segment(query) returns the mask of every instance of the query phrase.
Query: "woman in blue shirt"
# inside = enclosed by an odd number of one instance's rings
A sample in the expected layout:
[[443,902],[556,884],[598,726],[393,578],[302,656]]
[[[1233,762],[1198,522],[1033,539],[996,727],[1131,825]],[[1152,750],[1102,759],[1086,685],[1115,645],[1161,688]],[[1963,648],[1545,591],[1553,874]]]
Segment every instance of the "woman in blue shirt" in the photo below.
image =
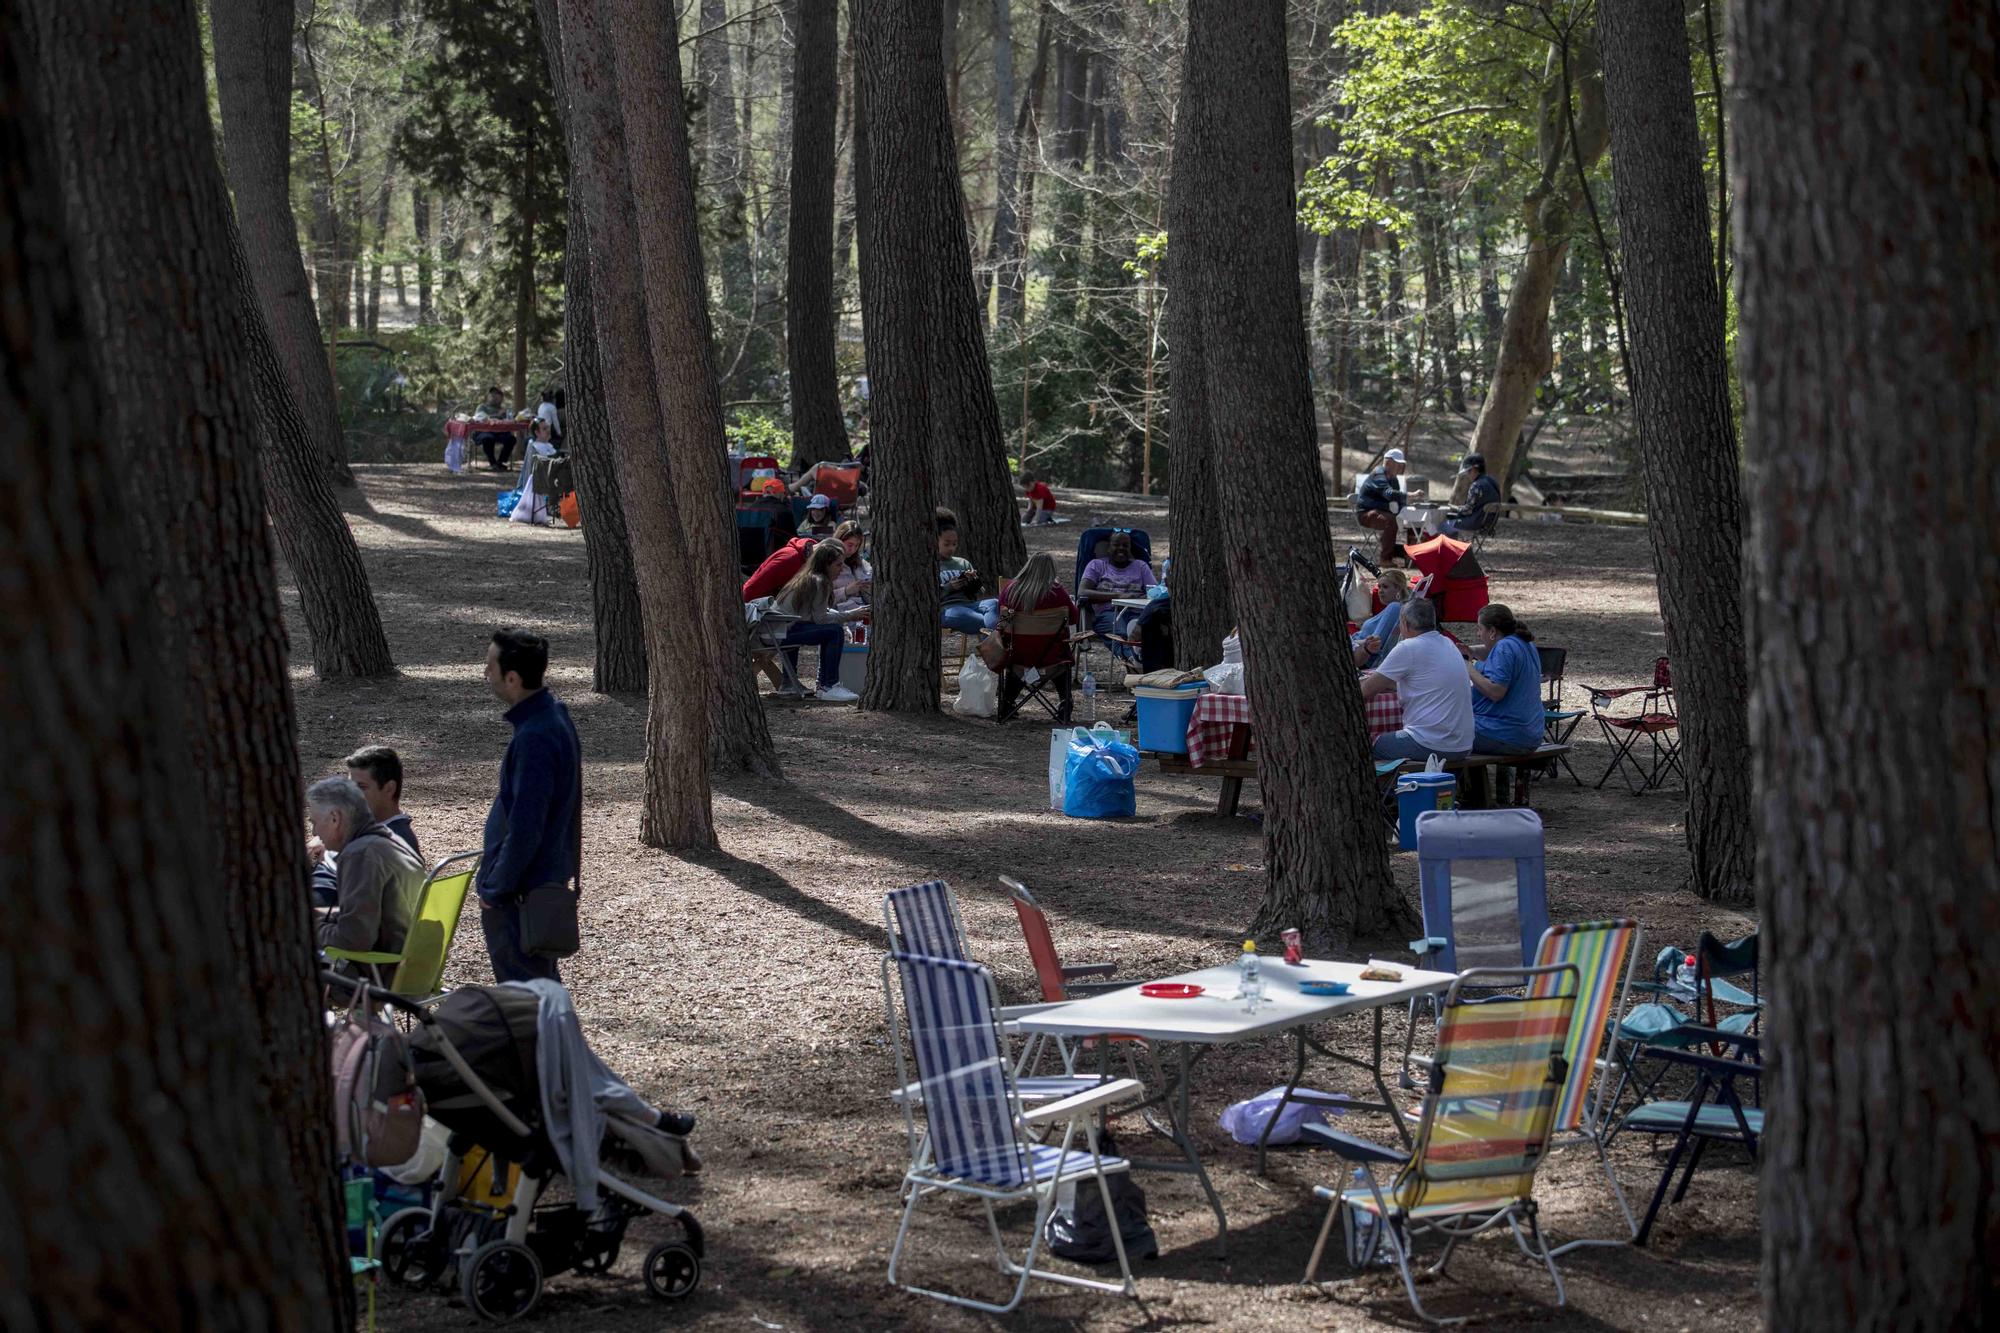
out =
[[1474,753],[1519,755],[1533,753],[1543,741],[1545,726],[1538,650],[1534,648],[1532,634],[1504,604],[1489,604],[1478,614],[1479,647],[1468,650],[1467,671],[1472,688],[1475,729]]

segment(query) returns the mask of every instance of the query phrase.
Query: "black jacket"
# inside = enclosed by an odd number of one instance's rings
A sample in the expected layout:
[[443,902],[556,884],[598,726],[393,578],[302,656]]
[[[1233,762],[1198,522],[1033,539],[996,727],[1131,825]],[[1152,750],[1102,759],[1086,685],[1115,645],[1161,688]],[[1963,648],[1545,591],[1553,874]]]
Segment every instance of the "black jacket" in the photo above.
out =
[[1392,514],[1399,513],[1408,501],[1405,493],[1397,487],[1396,480],[1388,475],[1385,469],[1378,469],[1365,476],[1356,495],[1356,508],[1358,512],[1375,511],[1384,511]]

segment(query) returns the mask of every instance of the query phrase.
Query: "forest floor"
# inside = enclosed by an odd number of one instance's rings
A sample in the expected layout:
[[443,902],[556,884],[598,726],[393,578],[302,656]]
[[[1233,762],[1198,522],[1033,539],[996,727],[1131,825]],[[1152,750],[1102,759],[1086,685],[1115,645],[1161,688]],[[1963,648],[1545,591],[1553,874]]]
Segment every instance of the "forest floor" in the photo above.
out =
[[[640,845],[644,701],[590,693],[591,637],[582,534],[497,521],[491,473],[452,477],[433,465],[361,465],[361,491],[344,495],[401,671],[386,682],[317,681],[306,662],[296,596],[287,585],[304,773],[317,778],[364,741],[395,745],[408,768],[406,800],[430,858],[477,846],[508,730],[480,675],[490,629],[512,621],[551,638],[550,686],[570,704],[586,757],[584,952],[563,965],[592,1045],[651,1101],[696,1112],[707,1172],[671,1190],[700,1215],[710,1244],[703,1285],[687,1303],[665,1311],[647,1295],[637,1270],[652,1233],[640,1222],[610,1276],[553,1278],[530,1322],[569,1330],[971,1327],[988,1320],[892,1289],[884,1279],[905,1150],[876,970],[885,946],[878,899],[889,888],[941,876],[960,893],[972,955],[990,965],[1009,1001],[1031,996],[1032,970],[998,873],[1033,885],[1069,961],[1112,959],[1135,982],[1228,959],[1261,894],[1261,838],[1251,819],[1216,817],[1214,785],[1141,770],[1136,819],[1104,823],[1070,820],[1047,809],[1045,726],[862,714],[850,705],[770,703],[788,783],[722,780],[713,801],[724,851],[686,859]],[[1213,1218],[1186,1177],[1141,1174],[1162,1255],[1137,1266],[1141,1303],[1040,1285],[1008,1323],[1034,1329],[1186,1325],[1266,1329],[1417,1327],[1393,1274],[1350,1277],[1336,1254],[1321,1273],[1341,1280],[1311,1292],[1296,1286],[1323,1212],[1309,1191],[1340,1173],[1324,1154],[1279,1153],[1267,1179],[1215,1123],[1225,1105],[1285,1081],[1286,1047],[1275,1041],[1221,1049],[1196,1072],[1196,1135],[1230,1217],[1230,1258],[1217,1258]],[[1569,1308],[1504,1237],[1470,1241],[1426,1297],[1493,1328],[1747,1328],[1759,1324],[1755,1180],[1737,1154],[1717,1153],[1685,1202],[1666,1208],[1648,1249],[1584,1249],[1563,1259]],[[1644,529],[1509,523],[1483,553],[1493,588],[1547,643],[1569,648],[1569,703],[1583,707],[1582,684],[1643,681],[1664,647]],[[1582,789],[1566,779],[1536,784],[1535,800],[1548,828],[1550,910],[1558,921],[1633,914],[1646,926],[1648,948],[1751,929],[1748,917],[1709,908],[1681,887],[1685,866],[1679,794]],[[1556,1238],[1617,1234],[1616,1210],[1588,1151],[1568,1151],[1546,1162],[1535,1193]],[[932,1208],[913,1257],[915,1277],[1001,1292],[973,1210]],[[472,1327],[470,1312],[440,1295],[384,1291],[382,1325],[403,1330]],[[1165,540],[1165,503],[1123,495],[1062,492],[1068,516],[1114,515]],[[1659,1169],[1646,1144],[1628,1135],[1613,1153],[1628,1196],[1642,1208]],[[454,945],[450,981],[488,977],[479,931],[469,919]],[[1031,529],[1032,547],[1054,551],[1067,578],[1078,526]],[[1606,765],[1603,744],[1579,730],[1576,770],[1593,783]],[[1330,1035],[1339,1046],[1365,1054],[1366,1029],[1358,1018]],[[1415,856],[1399,853],[1393,873],[1415,904]],[[1358,1092],[1359,1083],[1311,1067],[1308,1082]],[[1342,548],[1361,534],[1339,514],[1334,537]],[[1387,1137],[1387,1126],[1357,1115],[1349,1129]],[[1381,940],[1373,951],[1406,957],[1405,941]]]

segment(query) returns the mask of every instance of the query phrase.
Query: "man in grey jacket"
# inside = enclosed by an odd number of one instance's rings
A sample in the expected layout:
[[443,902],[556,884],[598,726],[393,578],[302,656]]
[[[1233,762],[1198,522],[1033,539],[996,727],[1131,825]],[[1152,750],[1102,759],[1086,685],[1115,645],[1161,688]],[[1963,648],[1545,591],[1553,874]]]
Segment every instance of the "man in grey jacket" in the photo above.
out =
[[317,932],[319,946],[350,951],[401,954],[426,873],[416,856],[403,841],[375,819],[359,786],[349,777],[326,777],[308,788],[307,798],[314,835],[337,856],[337,905],[323,917]]

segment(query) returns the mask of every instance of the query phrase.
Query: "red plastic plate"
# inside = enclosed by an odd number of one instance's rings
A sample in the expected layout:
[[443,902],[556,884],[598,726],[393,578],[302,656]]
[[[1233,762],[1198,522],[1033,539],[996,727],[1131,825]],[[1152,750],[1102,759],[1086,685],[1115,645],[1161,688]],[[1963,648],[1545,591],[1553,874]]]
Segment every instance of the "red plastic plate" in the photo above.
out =
[[1149,983],[1141,987],[1141,995],[1151,998],[1182,999],[1196,998],[1205,992],[1201,985],[1182,983]]

